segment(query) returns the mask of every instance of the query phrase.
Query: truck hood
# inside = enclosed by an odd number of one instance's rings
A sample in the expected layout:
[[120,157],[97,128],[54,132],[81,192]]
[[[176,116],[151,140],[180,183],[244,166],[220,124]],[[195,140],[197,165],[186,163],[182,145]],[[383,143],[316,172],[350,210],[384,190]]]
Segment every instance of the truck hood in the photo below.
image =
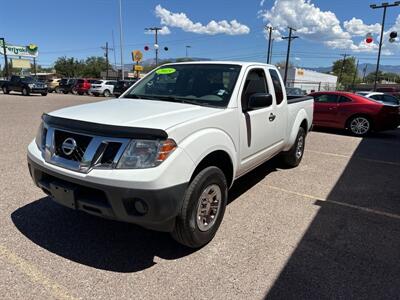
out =
[[181,123],[212,114],[216,113],[222,109],[194,105],[161,101],[134,99],[122,99],[107,100],[100,102],[75,106],[61,109],[48,114],[52,116],[76,120],[109,125],[135,127],[160,129],[165,130]]

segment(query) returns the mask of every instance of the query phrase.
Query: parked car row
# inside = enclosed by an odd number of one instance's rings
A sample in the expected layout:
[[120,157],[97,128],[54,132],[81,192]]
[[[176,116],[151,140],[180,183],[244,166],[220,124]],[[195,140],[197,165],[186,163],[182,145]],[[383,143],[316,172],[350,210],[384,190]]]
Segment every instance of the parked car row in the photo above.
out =
[[0,80],[0,89],[6,94],[7,94],[13,91],[22,93],[23,95],[38,94],[46,95],[53,92],[67,94],[69,93],[81,95],[87,94],[88,95],[111,97],[113,94],[118,97],[137,81],[137,79],[129,80],[112,80],[90,79],[78,79],[72,78],[54,79],[50,79],[45,83],[32,76],[21,76],[13,75],[9,81],[5,80]]

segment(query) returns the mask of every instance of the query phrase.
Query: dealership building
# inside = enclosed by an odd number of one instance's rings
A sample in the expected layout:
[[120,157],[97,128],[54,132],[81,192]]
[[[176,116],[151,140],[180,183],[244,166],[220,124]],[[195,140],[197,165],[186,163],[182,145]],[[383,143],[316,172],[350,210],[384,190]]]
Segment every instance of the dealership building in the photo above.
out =
[[[287,87],[299,88],[309,93],[316,91],[332,91],[336,90],[338,77],[333,75],[295,67],[296,68],[289,68],[287,76]],[[281,68],[279,70],[283,79],[285,70]]]

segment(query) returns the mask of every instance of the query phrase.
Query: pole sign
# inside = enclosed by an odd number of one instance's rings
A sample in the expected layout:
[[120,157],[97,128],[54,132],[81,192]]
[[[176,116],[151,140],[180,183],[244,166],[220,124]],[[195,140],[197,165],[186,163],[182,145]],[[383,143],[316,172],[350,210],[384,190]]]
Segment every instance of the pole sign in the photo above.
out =
[[[35,59],[38,55],[38,46],[34,44],[31,44],[27,46],[22,46],[6,44],[5,46],[6,50],[6,55],[12,56],[31,57],[35,57]],[[3,44],[2,40],[1,42],[0,40],[0,54],[4,56]]]
[[140,62],[143,58],[143,53],[139,50],[136,50],[132,51],[132,60],[135,62]]

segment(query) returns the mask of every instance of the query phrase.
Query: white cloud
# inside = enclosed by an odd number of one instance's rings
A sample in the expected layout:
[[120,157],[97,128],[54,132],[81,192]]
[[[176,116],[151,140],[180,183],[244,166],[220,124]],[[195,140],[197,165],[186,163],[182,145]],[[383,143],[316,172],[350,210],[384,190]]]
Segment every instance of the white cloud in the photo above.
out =
[[349,32],[352,36],[365,36],[369,33],[375,34],[379,34],[381,30],[381,25],[378,23],[370,25],[364,24],[363,20],[359,19],[353,17],[350,21],[345,21],[344,23],[344,27],[348,33]]
[[297,30],[296,34],[310,40],[321,41],[325,42],[332,41],[337,41],[341,40],[346,41],[351,38],[350,34],[346,32],[341,28],[340,23],[335,14],[329,11],[322,11],[309,1],[301,0],[276,0],[273,6],[270,10],[264,10],[262,14],[263,19],[269,22],[283,32],[289,25]]
[[[361,19],[353,18],[343,23],[343,27],[336,15],[330,11],[323,11],[308,0],[276,0],[270,9],[262,10],[259,14],[267,23],[271,24],[281,32],[287,32],[287,26],[297,29],[296,35],[300,36],[301,38],[317,42],[321,42],[330,48],[348,50],[356,52],[376,52],[378,48],[379,39],[378,39],[381,28],[378,23],[369,25],[364,23]],[[400,50],[400,42],[389,44],[389,32],[396,30],[400,33],[400,14],[395,25],[386,32],[384,37],[383,54],[388,55]],[[360,42],[359,37],[364,36],[370,32],[375,35],[373,43],[367,44],[363,38]],[[354,39],[358,40],[355,43]]]
[[189,19],[185,13],[174,13],[164,8],[160,5],[156,5],[155,12],[156,16],[160,18],[162,24],[167,26],[180,28],[185,31],[200,34],[206,34],[213,35],[217,34],[238,35],[247,34],[251,31],[249,27],[240,23],[236,19],[229,22],[225,20],[217,21],[212,20],[206,26],[199,22],[194,23],[193,21]]
[[260,2],[260,6],[264,6],[264,4],[266,0],[261,0]]

